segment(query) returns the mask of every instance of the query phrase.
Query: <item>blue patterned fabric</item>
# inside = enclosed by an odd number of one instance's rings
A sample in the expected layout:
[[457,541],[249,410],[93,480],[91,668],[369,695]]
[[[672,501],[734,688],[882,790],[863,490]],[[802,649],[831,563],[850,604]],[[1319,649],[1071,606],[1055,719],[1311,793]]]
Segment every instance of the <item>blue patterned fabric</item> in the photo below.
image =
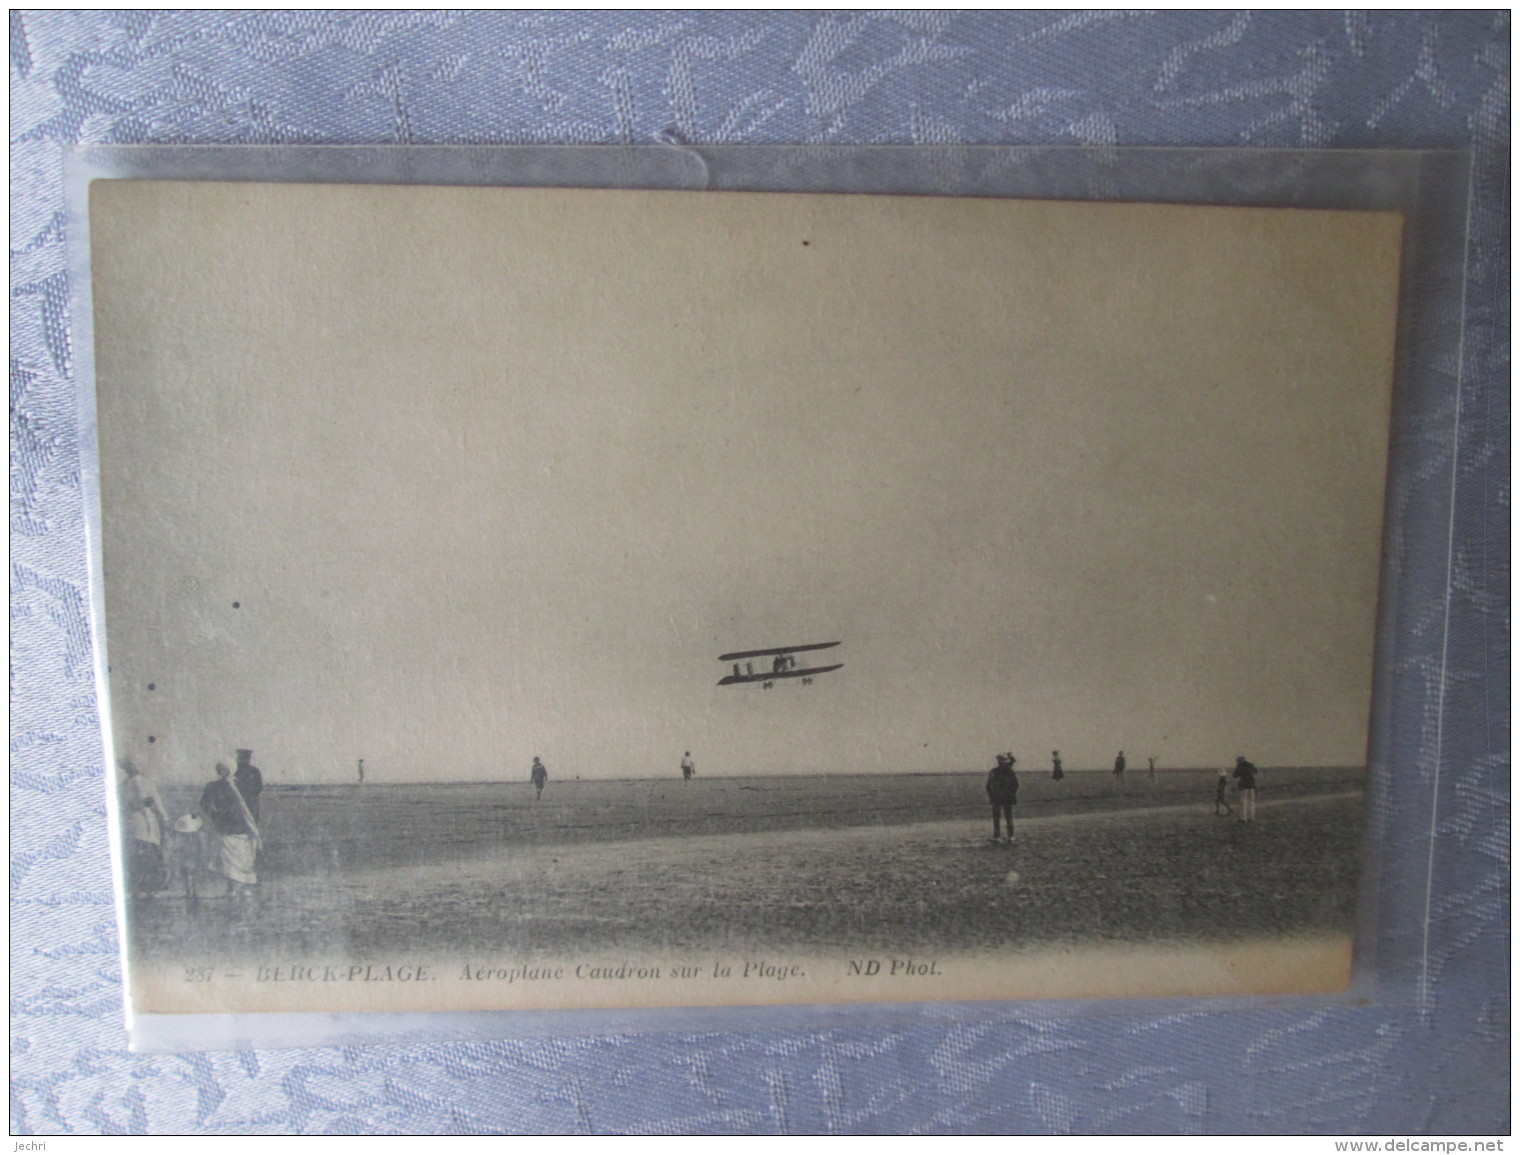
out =
[[[1509,1130],[1508,397],[1509,26],[1507,13],[426,13],[13,11],[10,16],[11,180],[12,1131],[19,1133],[652,1132],[1342,1132],[1379,1134]],[[1441,466],[1457,478],[1450,605],[1427,608],[1448,657],[1422,719],[1419,765],[1436,808],[1427,1004],[1152,1015],[1042,1016],[1037,1007],[981,1024],[935,1021],[512,1041],[156,1056],[126,1052],[109,863],[98,711],[92,679],[60,150],[71,143],[644,143],[665,137],[693,143],[966,143],[1472,149],[1475,158],[1458,444]]]

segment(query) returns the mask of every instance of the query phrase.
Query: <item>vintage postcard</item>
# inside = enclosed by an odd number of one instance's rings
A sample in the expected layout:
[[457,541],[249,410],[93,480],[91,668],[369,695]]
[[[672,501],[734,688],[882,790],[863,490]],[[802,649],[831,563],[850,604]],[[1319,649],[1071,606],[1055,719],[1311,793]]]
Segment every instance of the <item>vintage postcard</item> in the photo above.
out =
[[101,180],[90,195],[105,641],[131,1000],[137,1012],[397,1011],[1313,993],[1347,988],[1355,920],[1402,224],[1398,214],[918,197]]

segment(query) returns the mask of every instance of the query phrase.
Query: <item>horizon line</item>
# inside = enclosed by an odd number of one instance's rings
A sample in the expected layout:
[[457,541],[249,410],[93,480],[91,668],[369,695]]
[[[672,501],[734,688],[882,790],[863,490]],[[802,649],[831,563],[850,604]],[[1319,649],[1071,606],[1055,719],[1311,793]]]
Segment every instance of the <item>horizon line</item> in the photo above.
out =
[[[975,769],[918,771],[883,771],[783,772],[763,774],[718,774],[698,775],[692,780],[703,779],[734,781],[758,779],[773,780],[816,778],[869,778],[944,777],[966,774],[985,774],[987,770]],[[265,787],[321,785],[428,785],[435,786],[532,784],[528,778],[398,779],[359,782],[351,777],[340,780],[265,781]],[[632,782],[685,781],[678,773],[641,776],[551,777],[548,782]],[[1295,770],[1331,771],[1368,770],[1367,764],[1309,764],[1295,765],[1257,766],[1257,772]],[[1167,774],[1228,772],[1229,767],[1196,766],[1157,768],[1156,775]],[[1067,770],[1063,768],[1063,774],[1113,774],[1112,769],[1094,768]],[[1126,776],[1150,777],[1148,767],[1137,771],[1127,770]],[[1028,770],[1024,773],[1050,774],[1051,767],[1040,767],[1038,771]]]

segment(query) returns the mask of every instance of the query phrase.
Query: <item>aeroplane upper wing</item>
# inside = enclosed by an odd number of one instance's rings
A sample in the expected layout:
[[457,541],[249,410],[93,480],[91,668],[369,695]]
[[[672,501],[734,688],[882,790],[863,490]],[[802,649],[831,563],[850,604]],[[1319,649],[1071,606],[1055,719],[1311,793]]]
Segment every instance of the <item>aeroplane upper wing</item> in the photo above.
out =
[[750,658],[788,654],[829,648],[839,645],[840,641],[781,647],[729,653],[718,656],[718,661],[732,661]]

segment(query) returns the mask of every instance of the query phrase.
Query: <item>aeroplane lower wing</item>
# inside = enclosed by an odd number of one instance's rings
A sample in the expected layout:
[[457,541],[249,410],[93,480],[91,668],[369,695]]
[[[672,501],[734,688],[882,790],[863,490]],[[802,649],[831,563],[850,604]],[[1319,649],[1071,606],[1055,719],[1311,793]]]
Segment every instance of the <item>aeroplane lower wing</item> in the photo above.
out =
[[781,679],[813,676],[842,668],[842,663],[827,666],[804,669],[792,669],[781,672],[763,672],[750,675],[730,675],[717,682],[719,686],[735,684],[772,681]]

